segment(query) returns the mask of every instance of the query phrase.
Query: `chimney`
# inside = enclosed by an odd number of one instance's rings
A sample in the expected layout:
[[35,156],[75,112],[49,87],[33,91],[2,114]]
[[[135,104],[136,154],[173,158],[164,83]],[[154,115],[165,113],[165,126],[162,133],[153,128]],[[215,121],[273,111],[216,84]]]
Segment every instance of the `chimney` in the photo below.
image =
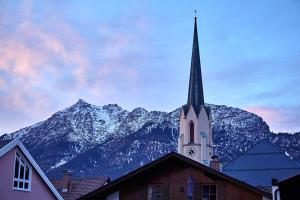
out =
[[278,180],[274,178],[271,179],[272,186],[275,186],[277,184]]
[[63,172],[62,184],[63,184],[62,192],[68,192],[70,190],[71,180],[72,178],[71,171],[65,170]]
[[222,164],[219,159],[217,155],[215,155],[211,157],[212,159],[212,161],[210,161],[210,167],[218,171],[222,172]]

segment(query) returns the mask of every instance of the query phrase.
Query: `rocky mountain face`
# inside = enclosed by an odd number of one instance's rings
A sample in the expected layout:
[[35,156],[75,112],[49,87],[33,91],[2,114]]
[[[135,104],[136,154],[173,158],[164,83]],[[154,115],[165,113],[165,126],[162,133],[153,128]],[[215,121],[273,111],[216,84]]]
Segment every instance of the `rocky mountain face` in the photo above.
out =
[[[98,176],[104,175],[116,178],[161,156],[177,149],[177,140],[179,129],[179,118],[180,108],[169,113],[157,111],[148,111],[143,108],[136,108],[130,112],[115,104],[100,106],[92,105],[80,99],[78,102],[70,107],[56,113],[46,120],[12,133],[1,136],[0,139],[19,137],[39,164],[42,169],[47,173],[49,177],[59,177],[65,169],[72,170],[75,176],[85,177]],[[283,151],[288,155],[296,159],[300,159],[300,133],[292,134],[275,134],[270,132],[267,124],[258,116],[252,113],[236,108],[208,104],[212,111],[213,125],[213,136],[215,153],[224,161],[229,161],[235,158],[260,140],[266,138],[272,142],[278,144]]]

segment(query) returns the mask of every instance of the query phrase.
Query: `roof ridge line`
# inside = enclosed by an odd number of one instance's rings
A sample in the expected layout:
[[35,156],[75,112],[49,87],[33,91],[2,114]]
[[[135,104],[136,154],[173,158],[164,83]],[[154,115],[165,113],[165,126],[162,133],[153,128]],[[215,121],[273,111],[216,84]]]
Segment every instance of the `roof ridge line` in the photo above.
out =
[[252,168],[248,169],[235,169],[225,170],[228,171],[263,171],[278,170],[292,170],[296,169],[299,170],[299,168],[265,168],[261,169]]

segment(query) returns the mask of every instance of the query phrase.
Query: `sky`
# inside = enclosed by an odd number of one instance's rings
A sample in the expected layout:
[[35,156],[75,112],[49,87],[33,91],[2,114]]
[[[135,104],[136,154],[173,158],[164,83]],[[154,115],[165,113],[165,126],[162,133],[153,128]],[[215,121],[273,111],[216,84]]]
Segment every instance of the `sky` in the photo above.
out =
[[143,107],[149,110],[171,111],[186,103],[192,44],[194,16],[194,9],[197,9],[199,41],[205,99],[207,103],[237,107],[255,113],[263,118],[274,132],[300,132],[300,0],[254,0],[250,1],[238,0],[207,1],[203,0],[176,1],[164,0],[129,0],[125,1],[109,0],[56,0],[0,0],[0,134],[11,132],[46,119],[54,113],[76,103],[79,98],[96,105],[115,103],[128,110],[138,107]]

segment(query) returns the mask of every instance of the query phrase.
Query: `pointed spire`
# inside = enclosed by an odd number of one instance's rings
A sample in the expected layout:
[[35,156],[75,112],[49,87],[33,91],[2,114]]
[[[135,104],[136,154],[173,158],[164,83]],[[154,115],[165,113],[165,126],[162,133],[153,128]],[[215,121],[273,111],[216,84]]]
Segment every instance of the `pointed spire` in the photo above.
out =
[[195,17],[194,29],[193,46],[192,52],[191,67],[190,72],[189,89],[188,94],[187,109],[189,109],[192,105],[197,115],[197,117],[199,113],[202,106],[204,106],[204,100],[203,87],[202,80],[201,67],[199,49],[198,39],[197,24],[197,17]]

